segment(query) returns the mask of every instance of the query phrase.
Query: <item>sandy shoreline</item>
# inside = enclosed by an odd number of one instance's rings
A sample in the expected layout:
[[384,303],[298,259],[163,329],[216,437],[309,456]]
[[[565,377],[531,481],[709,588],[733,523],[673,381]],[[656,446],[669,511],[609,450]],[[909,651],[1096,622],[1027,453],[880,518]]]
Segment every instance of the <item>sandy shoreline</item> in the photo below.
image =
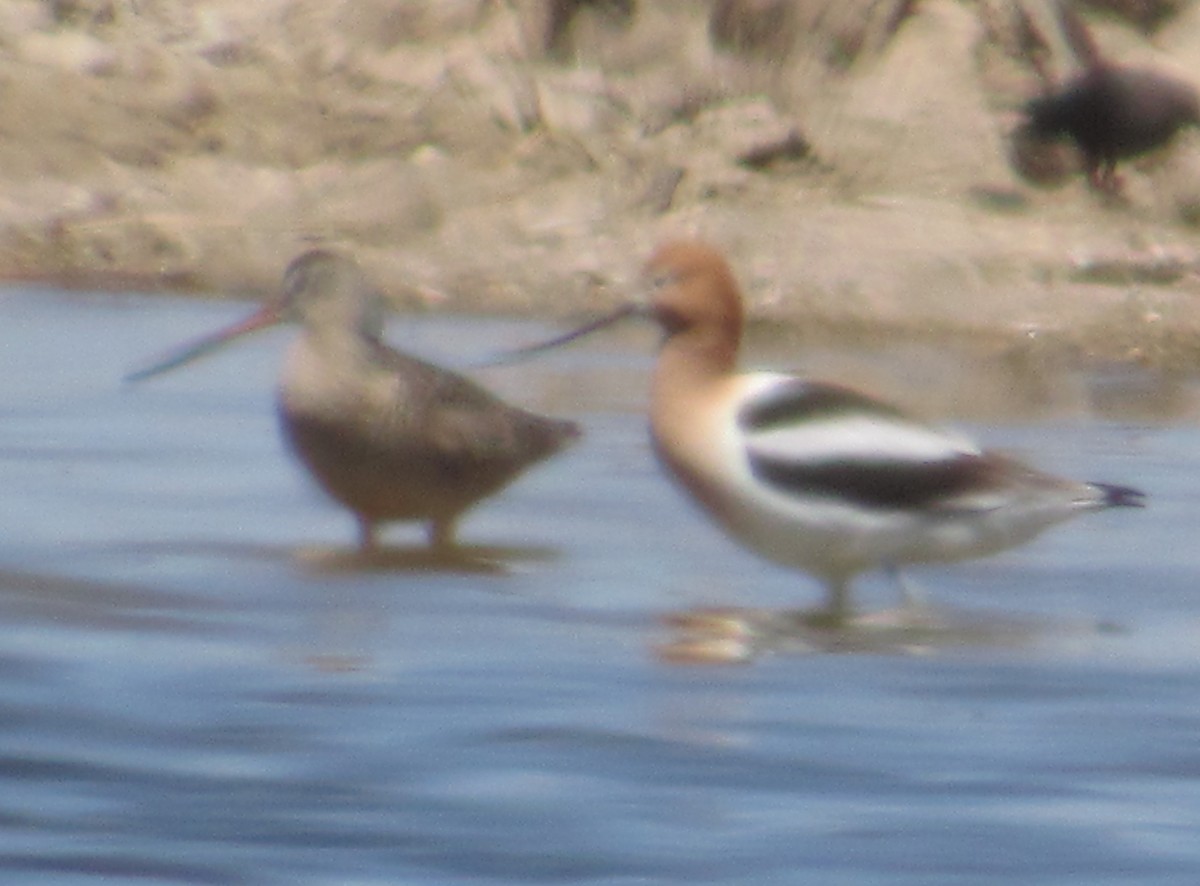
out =
[[[809,335],[944,337],[989,348],[1045,348],[1082,357],[1191,369],[1200,357],[1199,295],[1200,135],[1190,133],[1161,155],[1126,170],[1128,202],[1107,206],[1075,179],[1054,190],[1031,189],[1008,168],[1006,138],[1032,76],[1006,48],[1001,4],[923,0],[892,34],[877,35],[863,25],[887,3],[842,3],[845,17],[754,58],[712,49],[706,29],[708,4],[690,0],[644,3],[631,23],[585,10],[564,45],[548,53],[530,35],[534,3],[457,0],[392,2],[85,0],[59,4],[13,0],[0,11],[0,77],[8,108],[1,145],[0,272],[10,281],[48,281],[76,287],[256,294],[271,291],[285,262],[312,241],[350,248],[397,301],[437,299],[439,310],[572,317],[612,305],[656,239],[682,233],[704,235],[728,250],[758,319],[784,322]],[[1111,17],[1089,16],[1099,42],[1121,59],[1200,71],[1200,5],[1189,4],[1150,34]],[[758,167],[750,158],[790,139],[813,150]]]

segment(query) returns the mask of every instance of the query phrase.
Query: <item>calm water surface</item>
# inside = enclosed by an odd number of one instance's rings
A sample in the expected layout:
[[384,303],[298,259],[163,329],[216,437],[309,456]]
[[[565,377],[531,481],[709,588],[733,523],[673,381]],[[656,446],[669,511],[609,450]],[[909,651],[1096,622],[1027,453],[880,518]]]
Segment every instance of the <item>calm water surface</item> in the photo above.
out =
[[[1019,643],[768,656],[744,667],[669,667],[654,659],[664,612],[711,604],[784,607],[818,599],[808,579],[765,564],[725,541],[672,490],[648,456],[641,415],[652,337],[611,335],[527,365],[482,373],[490,386],[530,406],[579,418],[590,434],[578,448],[537,470],[464,521],[462,537],[478,548],[476,561],[439,569],[414,550],[421,533],[397,526],[394,559],[369,568],[349,555],[352,521],[320,497],[283,451],[275,426],[271,386],[288,333],[270,334],[187,370],[131,388],[119,378],[168,346],[240,315],[246,306],[12,290],[0,296],[0,490],[0,883],[397,884],[447,883],[730,884],[1196,883],[1200,873],[1200,438],[1189,418],[1190,388],[1123,376],[1041,378],[1038,409],[966,416],[969,430],[1061,473],[1144,486],[1153,507],[1086,517],[1002,557],[919,573],[933,600],[983,619],[1022,619]],[[391,339],[451,364],[546,334],[534,324],[428,318],[397,322]],[[899,387],[920,394],[939,373],[905,355],[870,357]],[[896,590],[875,578],[859,589],[866,607],[891,606]],[[777,341],[753,356],[799,362]]]

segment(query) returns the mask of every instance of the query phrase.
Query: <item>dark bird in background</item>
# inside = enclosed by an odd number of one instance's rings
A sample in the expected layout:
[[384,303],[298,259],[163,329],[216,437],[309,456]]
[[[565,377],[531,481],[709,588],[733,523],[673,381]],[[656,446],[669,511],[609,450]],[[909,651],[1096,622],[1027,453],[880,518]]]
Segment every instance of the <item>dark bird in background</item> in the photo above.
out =
[[1200,125],[1200,96],[1191,84],[1153,69],[1124,66],[1105,60],[1083,20],[1064,1],[1057,4],[1058,19],[1070,47],[1084,67],[1080,73],[1029,102],[1025,108],[1026,120],[1020,135],[1041,141],[1070,139],[1081,152],[1089,184],[1098,191],[1115,195],[1121,188],[1116,171],[1117,164],[1164,146],[1182,129],[1190,125]]
[[564,448],[581,435],[574,422],[543,417],[505,403],[470,380],[390,348],[383,342],[384,300],[351,257],[332,251],[314,248],[292,261],[284,274],[281,297],[234,326],[208,335],[127,378],[134,382],[182,366],[243,335],[287,321],[298,322],[303,329],[288,354],[279,382],[278,403],[282,428],[289,445],[327,494],[355,514],[362,550],[374,549],[378,524],[396,521],[427,521],[431,545],[444,550],[454,545],[456,522],[466,510],[505,487],[524,470]]

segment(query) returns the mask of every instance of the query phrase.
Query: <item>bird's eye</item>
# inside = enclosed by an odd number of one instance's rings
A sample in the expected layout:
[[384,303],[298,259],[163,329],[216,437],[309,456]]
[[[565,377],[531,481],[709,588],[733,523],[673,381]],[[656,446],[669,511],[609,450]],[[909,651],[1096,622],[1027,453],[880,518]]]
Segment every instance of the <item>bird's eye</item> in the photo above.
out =
[[651,290],[657,292],[679,281],[678,276],[674,271],[656,271],[651,276],[649,281]]

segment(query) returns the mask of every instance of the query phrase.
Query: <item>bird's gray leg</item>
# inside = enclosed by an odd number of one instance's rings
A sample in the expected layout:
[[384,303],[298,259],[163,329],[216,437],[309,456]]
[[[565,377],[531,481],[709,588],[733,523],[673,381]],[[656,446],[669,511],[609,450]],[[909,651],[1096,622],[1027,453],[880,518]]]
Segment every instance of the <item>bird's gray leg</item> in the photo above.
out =
[[905,609],[911,612],[918,612],[926,610],[929,604],[927,595],[923,587],[907,578],[895,564],[889,563],[884,565],[884,571],[900,588]]
[[378,550],[378,542],[375,523],[368,518],[361,515],[356,515],[359,539],[359,549],[361,553],[367,554],[372,553]]
[[842,577],[831,580],[827,585],[828,593],[826,616],[832,625],[845,625],[853,615],[853,609],[850,597],[850,584],[848,579]]
[[429,545],[435,550],[442,552],[449,551],[456,547],[456,537],[457,517],[448,517],[434,518],[429,525]]

